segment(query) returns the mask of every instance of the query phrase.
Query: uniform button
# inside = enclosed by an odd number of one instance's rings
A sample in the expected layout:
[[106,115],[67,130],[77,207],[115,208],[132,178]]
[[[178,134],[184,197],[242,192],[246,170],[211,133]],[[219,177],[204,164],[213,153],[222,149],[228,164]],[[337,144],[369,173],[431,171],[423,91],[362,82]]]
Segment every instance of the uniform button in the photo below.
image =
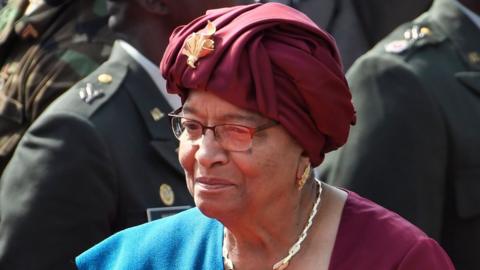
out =
[[98,81],[103,84],[107,84],[111,83],[113,79],[111,75],[110,74],[102,73],[104,74],[100,74],[97,78]]
[[421,27],[420,32],[422,35],[429,35],[431,34],[431,30],[429,28],[425,27]]
[[159,190],[160,199],[165,205],[170,206],[174,204],[175,196],[173,190],[170,185],[166,184],[161,184]]

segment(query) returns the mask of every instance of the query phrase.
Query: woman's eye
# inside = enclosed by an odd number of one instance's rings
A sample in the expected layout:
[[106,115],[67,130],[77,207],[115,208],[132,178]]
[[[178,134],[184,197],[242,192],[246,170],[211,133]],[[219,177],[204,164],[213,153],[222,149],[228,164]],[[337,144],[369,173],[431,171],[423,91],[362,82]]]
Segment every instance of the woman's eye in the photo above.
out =
[[229,133],[241,135],[244,134],[249,134],[249,130],[244,127],[232,125],[226,125],[222,128],[224,128],[224,131]]
[[187,132],[195,132],[201,130],[202,128],[200,124],[192,121],[185,121],[187,122],[183,122],[182,124],[184,128]]

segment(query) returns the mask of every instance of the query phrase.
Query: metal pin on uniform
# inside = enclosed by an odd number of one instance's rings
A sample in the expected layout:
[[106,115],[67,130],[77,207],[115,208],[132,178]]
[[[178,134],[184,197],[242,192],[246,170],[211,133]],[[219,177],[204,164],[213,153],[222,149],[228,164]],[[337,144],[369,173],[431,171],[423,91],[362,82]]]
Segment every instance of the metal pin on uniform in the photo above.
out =
[[[86,86],[80,89],[79,95],[80,97],[85,103],[90,104],[96,99],[101,97],[104,96],[104,90],[102,89],[96,89],[94,88],[94,84],[90,83],[86,83]],[[97,78],[97,81],[101,84],[109,84],[113,81],[113,77],[109,74],[105,73],[101,73]]]
[[94,89],[93,84],[89,83],[87,83],[85,87],[81,88],[79,92],[80,99],[82,99],[85,103],[90,104],[96,99],[101,97],[105,94],[104,93],[102,89]]
[[160,199],[165,205],[170,206],[174,204],[175,196],[173,190],[170,185],[166,184],[161,184],[159,190]]
[[475,52],[470,52],[468,55],[468,59],[471,64],[476,64],[480,63],[480,53],[473,51]]
[[151,110],[150,109],[150,113],[154,121],[156,121],[156,122],[163,118],[164,114],[164,113],[160,112],[162,111],[156,107]]
[[103,84],[110,84],[113,80],[112,76],[109,74],[104,73],[100,74],[97,78],[98,82],[102,83]]
[[400,53],[406,50],[411,44],[417,40],[425,37],[431,34],[431,30],[427,27],[423,26],[424,27],[417,26],[419,25],[414,25],[414,26],[406,30],[403,34],[403,40],[396,40],[392,41],[385,45],[385,51],[392,53]]

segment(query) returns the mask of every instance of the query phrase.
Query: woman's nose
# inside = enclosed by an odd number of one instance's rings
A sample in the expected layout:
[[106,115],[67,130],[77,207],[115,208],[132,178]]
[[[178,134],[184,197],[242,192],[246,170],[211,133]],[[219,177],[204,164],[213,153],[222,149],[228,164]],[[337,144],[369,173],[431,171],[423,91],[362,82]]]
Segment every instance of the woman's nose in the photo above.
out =
[[217,164],[225,164],[227,161],[227,154],[221,145],[215,137],[214,131],[210,129],[207,129],[202,137],[197,141],[198,149],[195,154],[195,158],[199,164],[203,166],[208,168],[216,165]]

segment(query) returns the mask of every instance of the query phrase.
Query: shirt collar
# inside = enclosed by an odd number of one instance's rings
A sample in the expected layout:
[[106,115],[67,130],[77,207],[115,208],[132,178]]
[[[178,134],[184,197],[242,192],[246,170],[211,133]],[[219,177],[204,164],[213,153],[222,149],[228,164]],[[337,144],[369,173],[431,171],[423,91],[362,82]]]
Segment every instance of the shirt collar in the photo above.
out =
[[176,95],[170,94],[166,91],[166,82],[164,78],[160,75],[160,71],[158,66],[153,63],[143,55],[135,48],[125,41],[121,40],[116,40],[119,44],[130,56],[142,66],[149,75],[154,82],[157,87],[172,109],[175,109],[181,106],[180,98]]

